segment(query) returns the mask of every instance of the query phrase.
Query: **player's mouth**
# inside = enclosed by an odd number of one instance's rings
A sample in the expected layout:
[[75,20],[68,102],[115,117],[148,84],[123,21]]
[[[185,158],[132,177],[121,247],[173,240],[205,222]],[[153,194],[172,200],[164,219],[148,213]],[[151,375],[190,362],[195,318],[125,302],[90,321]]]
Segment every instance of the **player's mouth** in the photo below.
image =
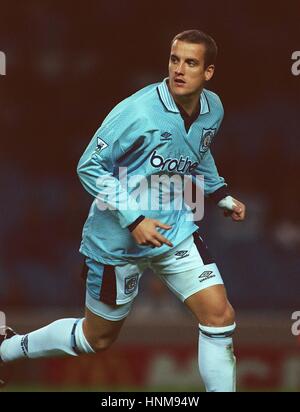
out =
[[182,79],[180,78],[175,78],[174,80],[174,84],[178,87],[182,87],[184,86],[186,82]]

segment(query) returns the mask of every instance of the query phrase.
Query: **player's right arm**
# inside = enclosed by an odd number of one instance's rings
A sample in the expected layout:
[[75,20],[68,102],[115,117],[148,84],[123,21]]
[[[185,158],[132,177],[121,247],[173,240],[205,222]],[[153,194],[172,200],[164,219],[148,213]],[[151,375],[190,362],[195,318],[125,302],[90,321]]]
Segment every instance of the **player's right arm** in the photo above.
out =
[[[139,140],[141,133],[139,124],[141,120],[135,118],[132,110],[127,115],[124,110],[122,113],[109,115],[97,131],[80,159],[77,169],[80,180],[84,187],[91,195],[97,199],[98,208],[105,206],[116,216],[122,228],[129,228],[136,242],[141,245],[158,247],[165,243],[171,246],[171,242],[159,233],[156,228],[170,229],[170,227],[156,220],[152,219],[144,218],[139,210],[139,206],[135,199],[131,197],[126,189],[120,182],[116,174],[116,166],[120,158],[135,147]],[[138,222],[137,226],[134,222]]]
[[116,216],[122,228],[125,228],[137,219],[141,215],[137,202],[128,193],[125,187],[122,185],[116,172],[116,167],[118,160],[135,142],[138,135],[138,121],[132,116],[126,116],[125,112],[108,115],[93,137],[78,163],[77,172],[81,182],[84,187],[97,201],[98,208],[103,210],[108,209]]

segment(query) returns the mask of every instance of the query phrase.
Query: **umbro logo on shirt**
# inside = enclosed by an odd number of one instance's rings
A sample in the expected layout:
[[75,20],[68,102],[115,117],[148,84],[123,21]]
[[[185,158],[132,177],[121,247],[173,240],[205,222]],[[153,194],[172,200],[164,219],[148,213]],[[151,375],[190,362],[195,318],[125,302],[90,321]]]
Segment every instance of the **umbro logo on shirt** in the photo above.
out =
[[215,273],[214,275],[212,271],[206,271],[204,272],[198,277],[200,282],[202,282],[214,277],[215,277]]
[[161,139],[159,140],[163,141],[167,141],[172,140],[171,135],[172,137],[172,134],[168,132],[165,132],[161,134]]
[[176,257],[177,255],[176,260],[182,259],[188,256],[189,256],[188,250],[181,250],[175,253],[175,255]]

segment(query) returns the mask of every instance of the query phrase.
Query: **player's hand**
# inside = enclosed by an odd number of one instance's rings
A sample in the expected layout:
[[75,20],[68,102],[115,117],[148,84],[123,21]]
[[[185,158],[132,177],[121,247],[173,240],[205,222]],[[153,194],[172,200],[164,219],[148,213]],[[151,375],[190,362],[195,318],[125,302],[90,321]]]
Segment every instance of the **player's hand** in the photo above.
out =
[[246,211],[246,206],[241,202],[236,199],[232,198],[233,202],[232,209],[230,210],[224,210],[224,215],[225,217],[229,217],[229,216],[235,221],[242,221],[245,219]]
[[144,246],[160,247],[164,244],[169,245],[167,246],[173,247],[173,244],[166,238],[157,231],[157,227],[167,230],[171,229],[172,227],[168,225],[164,224],[157,220],[146,218],[140,222],[132,232],[132,234],[137,244]]

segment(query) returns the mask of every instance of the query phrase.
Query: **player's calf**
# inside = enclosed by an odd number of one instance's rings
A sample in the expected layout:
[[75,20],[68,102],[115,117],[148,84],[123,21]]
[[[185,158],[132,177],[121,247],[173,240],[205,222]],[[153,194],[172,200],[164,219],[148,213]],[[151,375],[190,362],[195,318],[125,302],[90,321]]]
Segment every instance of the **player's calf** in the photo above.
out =
[[234,321],[234,311],[229,302],[222,311],[216,312],[207,317],[205,324],[199,324],[199,370],[208,392],[234,392],[236,389],[236,359],[234,355],[232,338],[236,325]]
[[94,351],[89,344],[84,335],[82,328],[83,319],[68,318],[58,320],[44,327],[24,335],[15,335],[10,338],[3,341],[0,348],[1,352],[1,358],[3,362],[9,362],[19,359],[49,357],[68,355],[71,356],[77,356],[82,353],[93,353]]
[[205,289],[191,296],[186,302],[187,306],[191,309],[198,320],[199,324],[199,353],[198,357],[199,363],[199,369],[207,391],[210,392],[231,392],[235,391],[236,360],[233,351],[233,347],[232,336],[236,326],[234,320],[234,311],[227,298],[225,289],[223,285],[216,285]]

